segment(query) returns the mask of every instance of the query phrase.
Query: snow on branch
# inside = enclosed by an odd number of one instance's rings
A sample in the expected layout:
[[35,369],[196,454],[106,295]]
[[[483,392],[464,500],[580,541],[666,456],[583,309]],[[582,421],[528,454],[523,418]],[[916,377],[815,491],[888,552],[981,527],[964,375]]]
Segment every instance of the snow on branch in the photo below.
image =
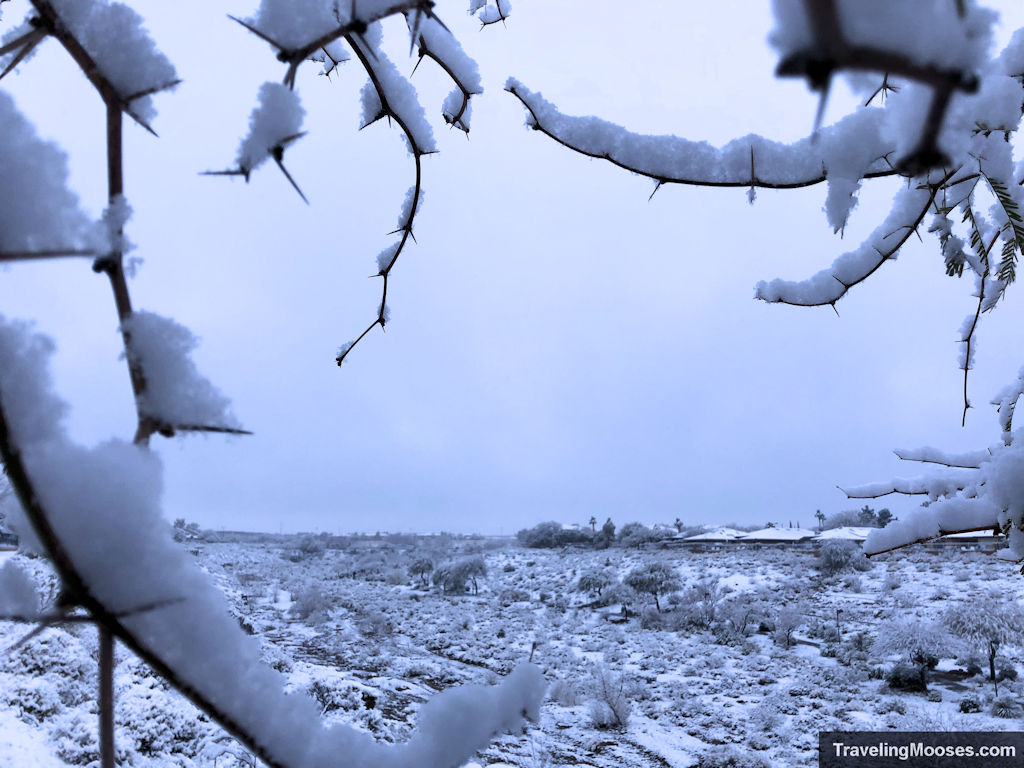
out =
[[20,258],[43,258],[67,255],[84,255],[91,251],[86,247],[90,221],[81,208],[78,198],[67,187],[68,170],[66,155],[53,144],[40,139],[32,125],[21,115],[10,96],[0,91],[0,167],[3,171],[0,175],[0,259],[9,260]]
[[97,0],[86,2],[79,0],[30,0],[39,15],[35,23],[38,28],[57,38],[108,104],[114,104],[152,133],[150,125],[156,113],[151,97],[156,93],[173,88],[180,83],[172,64],[156,47],[143,25],[143,19],[127,5]]
[[243,176],[247,183],[252,172],[269,159],[273,159],[282,173],[304,202],[308,204],[308,200],[295,180],[286,168],[283,161],[285,149],[306,134],[301,129],[304,113],[298,96],[293,90],[282,84],[268,82],[261,86],[258,97],[258,103],[250,115],[249,131],[240,144],[236,161],[236,168],[222,171],[207,171],[202,175],[233,176]]
[[933,500],[945,496],[950,496],[962,490],[969,485],[974,475],[967,471],[939,472],[914,478],[899,478],[886,482],[869,484],[847,488],[840,488],[847,497],[853,499],[877,498],[891,494],[916,495],[926,495]]
[[156,430],[165,436],[171,436],[176,431],[202,431],[241,434],[247,434],[231,411],[230,400],[199,373],[190,355],[198,345],[198,340],[188,329],[171,319],[149,312],[136,310],[121,328],[129,342],[129,354],[141,370],[146,383],[139,405],[142,415],[154,422]]
[[[21,324],[0,319],[0,443],[0,452],[25,514],[62,579],[62,606],[82,606],[100,626],[117,638],[269,766],[313,768],[336,766],[340,754],[355,768],[455,768],[498,733],[520,727],[524,717],[535,718],[546,686],[537,667],[522,663],[497,686],[454,689],[434,697],[420,712],[417,731],[407,743],[388,747],[345,725],[324,729],[317,704],[302,695],[286,695],[283,676],[259,662],[257,642],[244,634],[229,612],[224,597],[181,547],[174,544],[160,511],[161,469],[158,457],[138,445],[115,440],[89,450],[69,442],[60,418],[66,408],[52,392],[47,362],[53,345]],[[10,607],[25,609],[20,600]]]
[[1002,389],[991,401],[997,408],[999,421],[1005,441],[1009,442],[1012,435],[1012,427],[1014,411],[1019,400],[1024,393],[1024,367],[1018,373],[1016,381]]
[[853,287],[867,279],[887,261],[896,257],[900,249],[918,228],[934,201],[937,193],[949,183],[955,173],[949,172],[939,182],[914,184],[900,190],[895,197],[891,210],[883,223],[875,229],[857,249],[845,253],[836,258],[830,267],[803,281],[776,280],[759,282],[755,289],[755,297],[764,301],[804,306],[833,305]]
[[871,531],[864,544],[865,554],[872,556],[930,540],[945,535],[981,531],[997,531],[1001,529],[999,521],[1000,516],[998,508],[984,499],[968,499],[959,497],[937,501],[929,506],[914,509],[892,522],[884,528]]
[[[381,32],[379,24],[373,24],[365,35],[347,35],[345,39],[367,73],[369,80],[363,91],[364,127],[383,118],[393,120],[404,134],[414,165],[414,182],[407,194],[399,217],[398,228],[393,234],[399,235],[399,239],[380,253],[377,260],[378,275],[383,280],[381,297],[376,317],[357,338],[340,346],[335,361],[340,366],[354,347],[376,327],[385,328],[389,318],[387,295],[390,273],[409,240],[413,238],[413,223],[422,200],[422,156],[438,151],[432,130],[412,84],[404,77],[381,49]],[[422,23],[429,25],[432,19]]]
[[976,469],[980,468],[981,464],[991,458],[991,452],[984,450],[956,454],[947,452],[929,446],[915,449],[897,449],[893,451],[900,460],[936,464],[953,468]]
[[787,189],[816,185],[829,179],[830,172],[841,178],[856,180],[896,174],[886,158],[893,146],[883,139],[880,131],[882,111],[874,108],[860,111],[822,131],[816,139],[806,138],[789,145],[752,135],[733,140],[719,149],[703,141],[694,141],[671,135],[642,135],[597,117],[567,116],[539,93],[530,90],[515,78],[509,78],[505,87],[528,111],[527,126],[544,134],[570,149],[587,156],[606,160],[621,168],[653,179],[660,184],[677,184],[714,187],[752,187]]
[[476,62],[468,56],[452,33],[437,18],[422,18],[422,14],[414,11],[405,13],[411,31],[415,30],[414,37],[421,62],[425,56],[436,62],[449,76],[456,87],[445,100],[442,109],[443,117],[448,124],[468,134],[471,108],[470,102],[471,96],[483,93],[483,85]]

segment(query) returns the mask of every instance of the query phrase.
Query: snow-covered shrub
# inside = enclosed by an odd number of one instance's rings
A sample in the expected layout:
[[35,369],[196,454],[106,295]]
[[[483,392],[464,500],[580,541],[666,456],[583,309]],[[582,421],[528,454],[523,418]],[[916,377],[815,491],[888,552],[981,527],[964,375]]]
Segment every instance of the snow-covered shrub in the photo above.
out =
[[294,562],[302,562],[310,559],[323,557],[326,550],[326,545],[324,541],[321,537],[311,536],[304,536],[298,543],[296,547],[287,554],[288,559]]
[[765,758],[748,751],[732,745],[723,745],[721,746],[713,746],[699,756],[695,768],[770,768],[770,764]]
[[762,731],[775,731],[784,720],[779,708],[778,697],[770,697],[765,698],[750,711],[749,720],[749,724],[752,729]]
[[888,571],[881,585],[883,591],[890,591],[898,589],[901,585],[901,581],[898,574],[893,571]]
[[357,687],[348,683],[325,679],[315,679],[306,687],[306,692],[320,707],[323,715],[337,710],[346,711],[355,711],[364,708],[364,701]]
[[0,653],[0,671],[44,677],[52,681],[65,706],[74,707],[95,697],[97,682],[97,671],[93,653],[76,637],[63,629],[49,628],[14,648]]
[[967,714],[974,713],[979,713],[981,710],[981,706],[976,696],[966,695],[961,698],[958,706],[959,712]]
[[[57,757],[70,765],[98,765],[99,751],[95,716],[87,714],[79,709],[74,709],[56,717],[53,721],[50,731],[50,739]],[[119,757],[123,758],[123,752]]]
[[592,723],[595,727],[604,729],[609,728],[621,729],[627,726],[633,708],[628,696],[625,676],[611,672],[605,665],[599,664],[593,667],[588,684],[588,694],[590,698],[588,709]]
[[654,599],[656,608],[661,611],[659,596],[681,589],[682,583],[674,569],[665,563],[659,562],[654,562],[634,569],[623,579],[623,583],[635,592],[650,594]]
[[600,597],[603,591],[614,583],[612,576],[606,571],[602,570],[592,569],[582,574],[579,579],[576,586],[576,590]]
[[823,576],[830,577],[849,570],[864,571],[871,568],[871,564],[864,555],[858,543],[839,539],[826,541],[822,544],[819,552],[817,564],[819,569]]
[[1016,600],[996,593],[961,602],[950,607],[943,616],[943,622],[950,632],[965,641],[972,649],[983,651],[987,656],[989,671],[989,679],[998,690],[997,684],[999,680],[996,669],[996,655],[1001,645],[1009,643],[1019,643],[1024,633],[1024,610]]
[[116,722],[122,732],[129,740],[125,747],[149,757],[163,757],[173,754],[190,755],[195,753],[195,742],[201,732],[197,722],[197,712],[188,702],[181,699],[177,694],[169,693],[151,680],[121,688],[117,692]]
[[368,608],[362,611],[357,623],[360,631],[366,638],[381,638],[391,636],[394,632],[394,626],[390,617],[379,609],[375,608]]
[[793,634],[804,624],[804,611],[801,605],[784,605],[778,608],[774,615],[772,637],[776,644],[788,649],[790,648],[793,640]]
[[434,562],[428,557],[421,557],[416,559],[409,565],[408,570],[409,575],[414,578],[418,578],[423,586],[426,586],[429,578],[434,569]]
[[[669,624],[666,620],[665,615],[660,612],[656,607],[648,605],[643,608],[640,615],[640,625],[642,629],[649,630],[656,630],[665,629]],[[678,629],[679,627],[671,625],[671,629]],[[671,616],[676,617],[675,612]]]
[[319,624],[326,620],[331,606],[331,601],[319,585],[315,583],[308,583],[298,590],[293,596],[294,601],[291,606],[290,611],[294,616],[311,624]]
[[992,702],[990,709],[990,714],[996,717],[1008,719],[1019,718],[1024,712],[1020,703],[1016,699],[1011,696],[1004,695],[997,698]]
[[842,585],[847,592],[858,594],[863,592],[863,582],[860,576],[856,574],[846,574],[842,580]]
[[915,668],[919,679],[919,683],[914,683],[911,674],[905,669],[906,665],[896,665],[886,677],[892,687],[919,686],[913,690],[924,690],[927,685],[927,670],[935,667],[939,659],[956,655],[961,646],[940,624],[913,618],[895,618],[881,624],[871,652],[880,657],[900,655]]
[[18,677],[10,687],[3,691],[3,702],[13,709],[20,712],[22,719],[28,718],[38,723],[62,710],[64,705],[56,688],[50,679],[42,677]]
[[703,630],[710,629],[715,621],[717,608],[724,595],[723,590],[719,587],[717,578],[706,578],[698,581],[687,588],[679,598],[675,612],[679,617],[679,622],[692,629]]
[[498,599],[500,604],[506,607],[518,602],[529,602],[530,598],[530,594],[524,590],[513,588],[504,588],[499,594]]
[[905,702],[901,699],[894,697],[885,697],[879,701],[875,709],[876,714],[887,714],[894,713],[902,715],[907,713],[907,707]]
[[548,692],[548,698],[562,706],[567,707],[573,707],[578,705],[580,697],[579,692],[576,686],[572,681],[563,678],[559,678],[549,685]]
[[890,688],[895,690],[916,691],[923,691],[927,690],[926,670],[928,665],[913,665],[902,661],[894,664],[886,674],[885,679]]

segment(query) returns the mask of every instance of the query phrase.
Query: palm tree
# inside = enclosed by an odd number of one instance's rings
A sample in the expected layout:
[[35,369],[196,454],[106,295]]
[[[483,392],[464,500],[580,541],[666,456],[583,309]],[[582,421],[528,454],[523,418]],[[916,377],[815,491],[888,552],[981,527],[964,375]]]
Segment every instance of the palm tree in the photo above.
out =
[[825,516],[820,509],[815,511],[815,517],[819,523],[819,531],[823,530],[823,525],[825,520]]
[[589,520],[589,524],[591,525],[592,529],[592,531],[596,532],[596,524],[597,520],[595,516],[591,516]]

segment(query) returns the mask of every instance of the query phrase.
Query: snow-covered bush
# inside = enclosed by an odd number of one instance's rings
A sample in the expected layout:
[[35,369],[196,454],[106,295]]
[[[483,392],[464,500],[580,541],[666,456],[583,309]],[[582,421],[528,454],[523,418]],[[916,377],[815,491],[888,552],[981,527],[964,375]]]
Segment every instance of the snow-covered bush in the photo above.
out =
[[770,768],[770,764],[764,757],[738,747],[729,745],[711,747],[699,756],[695,768]]
[[562,706],[567,707],[573,707],[579,705],[580,695],[578,688],[571,680],[560,678],[550,684],[548,691],[548,698]]
[[644,566],[638,567],[629,572],[623,580],[624,584],[635,592],[649,594],[654,598],[656,608],[660,613],[661,609],[659,597],[682,588],[682,582],[673,568],[663,562],[653,562]]
[[[927,670],[935,667],[940,659],[956,655],[961,645],[947,630],[938,623],[907,617],[896,617],[885,622],[878,628],[878,634],[872,646],[872,652],[877,656],[883,657],[897,655],[902,656],[904,661],[894,666],[887,677],[893,687],[906,687],[912,685],[923,691],[927,686]],[[913,674],[919,679],[913,683]],[[913,666],[908,667],[906,662]]]
[[832,540],[824,542],[821,546],[818,557],[818,567],[823,576],[830,577],[848,570],[864,571],[869,569],[871,565],[856,542],[841,540]]
[[601,570],[593,569],[587,571],[580,576],[576,586],[577,591],[585,592],[600,597],[603,590],[607,589],[614,581],[611,575],[607,571]]
[[434,569],[434,562],[428,557],[419,557],[412,562],[408,568],[408,572],[411,577],[416,578],[420,580],[421,585],[426,586],[429,578]]
[[974,649],[983,651],[988,659],[989,679],[993,684],[998,696],[998,679],[996,671],[996,654],[1003,644],[1020,644],[1024,639],[1024,610],[1017,601],[1004,595],[996,593],[957,603],[949,608],[943,616],[943,622],[952,634],[962,639]]
[[49,628],[13,648],[0,653],[0,671],[44,677],[55,685],[61,700],[66,707],[73,707],[94,698],[97,685],[97,671],[93,658],[94,650],[70,633],[59,628]]
[[293,601],[290,611],[294,616],[311,624],[321,623],[327,619],[328,613],[332,606],[330,599],[319,584],[313,583],[306,583],[293,594]]
[[997,698],[993,701],[990,707],[990,713],[995,717],[1009,719],[1013,719],[1021,717],[1024,713],[1024,709],[1019,701],[1011,696],[1005,695]]
[[64,708],[64,704],[56,688],[50,679],[43,677],[18,679],[12,686],[3,692],[4,704],[19,712],[23,720],[27,718],[38,723],[52,716]]
[[787,605],[780,606],[774,613],[772,636],[775,643],[788,649],[792,646],[794,632],[805,623],[805,612],[802,605]]
[[716,619],[717,608],[724,595],[723,591],[715,578],[706,578],[697,581],[685,589],[679,597],[678,604],[673,612],[673,619],[676,624],[675,628],[680,629],[689,628],[697,630],[707,630],[711,628]]
[[596,728],[606,728],[622,729],[627,727],[632,710],[632,705],[629,698],[627,681],[623,675],[614,673],[605,666],[598,664],[592,668],[588,684],[588,693],[590,698],[588,709],[592,723]]

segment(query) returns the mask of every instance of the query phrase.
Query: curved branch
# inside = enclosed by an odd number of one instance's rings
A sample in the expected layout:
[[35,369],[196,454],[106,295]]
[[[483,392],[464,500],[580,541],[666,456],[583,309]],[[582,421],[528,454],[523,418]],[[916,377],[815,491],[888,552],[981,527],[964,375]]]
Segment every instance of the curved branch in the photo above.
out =
[[755,297],[770,303],[782,303],[800,306],[814,306],[835,305],[850,289],[864,281],[873,274],[887,261],[893,258],[919,226],[932,205],[939,190],[959,182],[952,180],[959,169],[948,172],[938,183],[913,185],[900,191],[886,220],[854,251],[847,252],[836,259],[830,267],[803,281],[772,280],[758,283],[755,289]]
[[407,116],[403,116],[390,99],[387,85],[388,81],[384,67],[391,65],[382,52],[373,50],[364,38],[346,34],[346,39],[365,70],[378,97],[381,107],[377,119],[384,117],[394,120],[406,137],[414,163],[414,184],[410,192],[412,197],[407,216],[399,224],[400,239],[384,262],[378,264],[379,270],[377,274],[383,279],[382,294],[377,316],[356,339],[341,346],[335,359],[337,365],[341,366],[347,356],[372,329],[378,325],[384,330],[387,320],[387,293],[390,273],[412,235],[413,223],[419,207],[422,189],[422,156],[435,151],[433,147],[424,146],[411,126]]
[[[466,55],[457,41],[439,20],[432,18],[423,19],[420,13],[418,27],[418,45],[420,61],[424,58],[430,58],[445,72],[455,85],[457,90],[451,95],[460,97],[460,103],[457,108],[443,112],[444,119],[450,125],[468,134],[469,130],[468,114],[471,96],[483,93],[483,88],[475,62]],[[413,29],[413,22],[408,11],[406,15],[407,24]]]
[[948,476],[932,475],[914,478],[897,478],[889,482],[868,484],[847,489],[837,486],[849,499],[872,499],[892,494],[911,495],[926,495],[932,498],[951,495],[961,491],[969,485],[973,475],[966,477],[967,472],[954,474],[950,472]]
[[[817,139],[803,139],[790,146],[755,135],[737,139],[720,148],[674,136],[646,136],[633,133],[619,126],[595,117],[577,117],[565,115],[538,93],[531,91],[514,78],[509,78],[504,89],[519,99],[528,112],[527,126],[546,135],[565,147],[588,157],[605,160],[620,168],[652,179],[661,184],[678,184],[691,186],[790,189],[814,186],[827,180],[828,151],[846,126],[867,120],[880,123],[881,110],[869,110],[845,118],[830,129],[821,131]],[[886,159],[893,147],[879,144],[876,157],[864,174],[863,179],[897,175]],[[770,164],[774,173],[753,174],[750,168],[750,155],[756,151],[763,167]]]
[[984,462],[991,458],[991,453],[987,451],[977,451],[960,454],[951,454],[929,447],[911,450],[901,449],[893,450],[899,460],[933,464],[958,469],[979,469]]

